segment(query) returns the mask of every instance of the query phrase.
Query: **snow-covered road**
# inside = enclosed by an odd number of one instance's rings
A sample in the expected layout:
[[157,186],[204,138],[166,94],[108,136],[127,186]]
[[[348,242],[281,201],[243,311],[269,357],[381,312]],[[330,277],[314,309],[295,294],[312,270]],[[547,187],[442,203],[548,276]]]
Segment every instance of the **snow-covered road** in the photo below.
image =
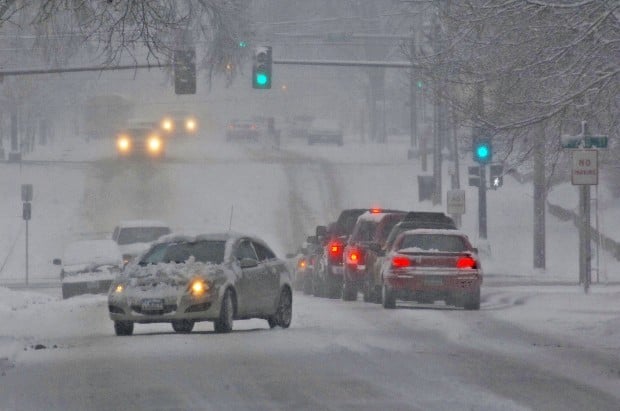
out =
[[[83,296],[61,301],[58,290],[36,291],[0,289],[0,410],[81,410],[88,409],[203,410],[342,409],[369,410],[620,410],[620,287],[596,284],[589,295],[571,283],[577,262],[567,250],[577,249],[575,228],[549,218],[549,271],[542,273],[526,269],[532,258],[519,252],[531,243],[526,223],[532,206],[526,190],[507,180],[503,199],[490,192],[490,204],[502,202],[501,210],[490,208],[489,235],[494,253],[484,262],[495,274],[483,286],[481,311],[469,312],[438,306],[403,305],[392,312],[373,304],[322,299],[295,294],[292,328],[269,330],[266,321],[237,321],[231,335],[214,334],[210,323],[199,324],[191,335],[175,335],[169,325],[136,325],[135,336],[124,338],[114,336],[104,296]],[[32,222],[33,281],[55,277],[52,261],[64,244],[85,232],[109,231],[120,218],[164,218],[176,229],[195,232],[232,229],[256,233],[272,244],[279,256],[294,250],[315,225],[328,223],[342,207],[373,205],[406,209],[433,208],[417,202],[416,163],[406,161],[402,145],[326,148],[290,145],[277,152],[269,147],[234,146],[200,142],[176,146],[165,163],[129,165],[110,160],[101,148],[76,146],[64,159],[87,158],[95,162],[63,164],[2,165],[3,216],[13,215],[19,206],[18,183],[29,182],[36,186]],[[17,248],[0,280],[21,280],[23,258]],[[475,237],[475,206],[469,205],[463,228]],[[0,221],[11,239],[18,235],[18,223],[5,217]],[[517,276],[526,287],[492,285]],[[609,263],[607,278],[618,281],[617,264]],[[543,285],[547,280],[562,280],[566,285]],[[9,252],[10,241],[2,240],[2,252]]]

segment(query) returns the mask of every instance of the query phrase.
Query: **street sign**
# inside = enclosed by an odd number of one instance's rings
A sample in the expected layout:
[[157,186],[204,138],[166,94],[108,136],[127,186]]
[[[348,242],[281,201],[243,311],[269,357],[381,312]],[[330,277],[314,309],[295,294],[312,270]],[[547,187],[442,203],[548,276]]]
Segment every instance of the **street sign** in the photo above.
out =
[[598,185],[598,151],[595,149],[578,149],[573,151],[572,156],[571,180],[573,185]]
[[608,142],[608,136],[604,135],[578,135],[574,136],[568,135],[561,135],[561,146],[564,148],[574,149],[585,148],[607,148]]
[[465,191],[460,189],[447,190],[447,213],[454,215],[460,215],[465,214],[466,210]]
[[33,197],[33,188],[32,184],[22,184],[21,187],[21,198],[23,202],[28,202],[32,201]]
[[31,203],[29,202],[24,202],[23,205],[22,216],[23,220],[27,221],[31,219]]

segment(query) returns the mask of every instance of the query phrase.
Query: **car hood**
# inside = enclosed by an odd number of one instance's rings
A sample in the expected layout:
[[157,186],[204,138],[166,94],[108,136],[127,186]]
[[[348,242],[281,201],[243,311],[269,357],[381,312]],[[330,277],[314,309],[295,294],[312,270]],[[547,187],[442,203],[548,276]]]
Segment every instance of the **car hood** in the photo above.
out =
[[147,242],[145,243],[135,243],[123,245],[119,245],[119,250],[123,256],[127,255],[136,256],[144,252],[150,247],[152,243]]
[[207,264],[194,261],[192,257],[191,259],[183,263],[162,263],[143,266],[136,264],[132,264],[128,265],[123,273],[119,278],[119,280],[126,283],[129,288],[160,288],[184,286],[188,284],[194,278],[199,277],[214,282],[223,277],[225,271],[222,265]]

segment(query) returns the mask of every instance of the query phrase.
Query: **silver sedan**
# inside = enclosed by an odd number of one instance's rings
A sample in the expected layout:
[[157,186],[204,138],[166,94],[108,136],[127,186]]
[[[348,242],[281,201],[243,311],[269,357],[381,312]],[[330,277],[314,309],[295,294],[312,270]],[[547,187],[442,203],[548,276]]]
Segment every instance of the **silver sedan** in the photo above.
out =
[[117,335],[132,335],[135,323],[171,323],[175,332],[190,333],[196,321],[213,321],[215,332],[224,333],[232,331],[234,320],[261,318],[267,320],[271,328],[277,326],[288,328],[292,317],[292,295],[291,276],[285,265],[261,239],[241,234],[225,233],[194,236],[169,235],[159,240],[136,262],[128,266],[114,281],[108,295],[109,313]]

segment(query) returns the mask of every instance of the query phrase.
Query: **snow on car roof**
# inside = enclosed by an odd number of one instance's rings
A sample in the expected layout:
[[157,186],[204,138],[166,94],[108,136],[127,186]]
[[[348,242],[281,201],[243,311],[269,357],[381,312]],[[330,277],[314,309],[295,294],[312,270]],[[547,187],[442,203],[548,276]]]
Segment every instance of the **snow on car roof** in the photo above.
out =
[[449,229],[439,229],[417,228],[419,229],[414,229],[403,231],[400,235],[423,234],[439,234],[457,236],[463,236],[468,238],[468,235],[466,233],[459,230]]
[[122,228],[131,227],[170,227],[165,222],[157,220],[124,220],[119,222],[118,226]]
[[403,214],[403,216],[406,212],[395,211],[375,212],[367,211],[359,216],[358,219],[366,221],[380,222],[386,215],[393,214]]
[[94,264],[113,264],[118,265],[123,260],[117,244],[112,239],[101,239],[99,240],[82,240],[73,242],[67,245],[65,249],[62,261],[63,265],[67,266],[72,265],[96,263]]

